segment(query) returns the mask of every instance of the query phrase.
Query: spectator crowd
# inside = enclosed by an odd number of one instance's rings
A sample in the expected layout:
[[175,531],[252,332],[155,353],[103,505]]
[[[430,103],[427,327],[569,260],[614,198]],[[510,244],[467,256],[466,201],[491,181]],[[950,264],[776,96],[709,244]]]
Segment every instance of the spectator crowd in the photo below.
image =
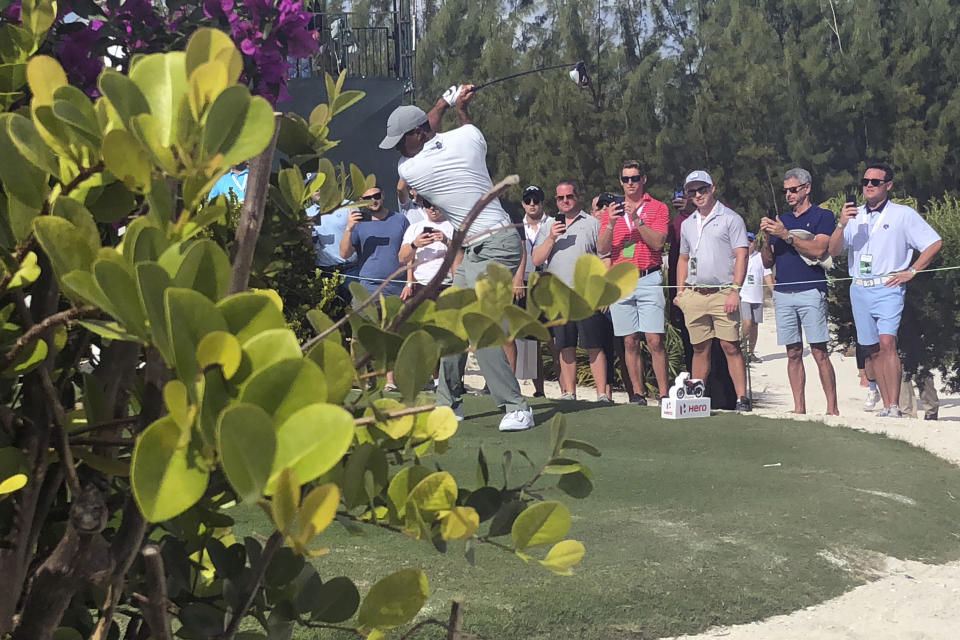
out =
[[[564,178],[549,188],[555,213],[547,215],[548,190],[533,183],[522,191],[523,220],[514,224],[496,198],[483,210],[471,229],[472,240],[462,248],[443,282],[472,287],[491,261],[505,265],[514,275],[515,300],[522,305],[531,273],[546,272],[572,286],[576,259],[585,254],[597,255],[608,266],[630,261],[640,275],[631,293],[587,318],[552,327],[549,345],[563,400],[577,399],[577,347],[584,349],[599,403],[612,403],[611,387],[617,371],[632,404],[647,405],[649,394],[662,400],[669,390],[666,324],[672,324],[683,342],[685,370],[705,382],[712,398],[732,392],[731,409],[751,411],[747,365],[762,361],[756,351],[758,325],[764,321],[764,300],[771,297],[778,345],[783,346],[795,413],[806,413],[804,341],[812,354],[828,414],[839,415],[836,376],[830,359],[827,274],[834,258],[846,253],[859,364],[869,392],[864,407],[886,417],[901,417],[901,396],[912,402],[912,389],[903,384],[898,340],[907,282],[928,266],[942,244],[939,236],[913,208],[889,200],[895,174],[886,164],[869,164],[861,178],[862,204],[850,195],[839,216],[810,202],[813,176],[801,167],[787,171],[783,178],[784,213],[763,218],[757,230],[748,230],[742,216],[719,199],[719,187],[708,172],[698,169],[688,174],[668,205],[646,191],[647,167],[630,159],[620,165],[618,193],[583,194],[576,178]],[[398,107],[390,116],[381,148],[399,151],[397,197],[401,211],[387,210],[380,186],[363,192],[364,208],[339,210],[319,218],[313,232],[319,267],[358,281],[365,289],[408,298],[433,278],[443,262],[454,231],[474,203],[493,186],[485,166],[486,142],[467,112],[472,86],[451,87],[427,114],[415,106]],[[543,345],[520,339],[504,347],[479,348],[475,354],[491,395],[504,412],[501,431],[526,430],[534,420],[515,375],[534,379],[534,396],[543,395]],[[443,357],[437,372],[437,401],[462,414],[464,355]],[[928,419],[936,419],[936,393],[931,380],[916,378]],[[455,107],[461,126],[440,133],[440,116]]]

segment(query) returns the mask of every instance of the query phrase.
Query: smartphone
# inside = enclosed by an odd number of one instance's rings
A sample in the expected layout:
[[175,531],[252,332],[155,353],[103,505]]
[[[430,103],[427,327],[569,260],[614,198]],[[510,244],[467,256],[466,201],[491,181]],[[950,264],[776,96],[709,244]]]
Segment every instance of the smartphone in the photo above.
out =
[[360,210],[361,216],[361,221],[370,221],[372,218],[372,214],[368,207],[360,207],[359,212]]
[[565,224],[565,215],[559,212],[554,215],[554,220],[558,223]]
[[857,201],[856,195],[855,194],[851,192],[846,194],[845,199],[846,204],[851,204],[856,205]]
[[684,194],[683,190],[681,189],[675,189],[673,193],[673,198],[674,200],[681,199],[683,198]]
[[423,230],[423,233],[431,234],[436,230],[432,227],[426,226]]
[[777,217],[777,213],[776,209],[772,208],[767,210],[766,216],[768,219],[776,221]]

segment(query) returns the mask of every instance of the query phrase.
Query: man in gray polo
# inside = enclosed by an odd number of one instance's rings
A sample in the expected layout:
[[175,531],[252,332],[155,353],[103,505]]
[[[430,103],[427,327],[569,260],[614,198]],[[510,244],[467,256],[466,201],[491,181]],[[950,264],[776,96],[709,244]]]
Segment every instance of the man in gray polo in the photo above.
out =
[[685,181],[685,190],[698,210],[681,225],[680,252],[677,268],[677,292],[674,302],[682,310],[693,348],[692,378],[706,380],[710,366],[710,348],[714,338],[719,339],[727,360],[728,369],[738,397],[735,409],[739,411],[751,411],[751,401],[746,395],[746,370],[740,347],[740,304],[739,291],[745,279],[748,254],[748,243],[745,224],[740,215],[716,200],[714,183],[707,171],[690,172]]
[[[398,175],[412,188],[442,211],[456,228],[462,223],[475,203],[493,187],[485,160],[487,145],[482,133],[473,125],[467,112],[467,106],[474,95],[472,85],[452,86],[427,113],[412,105],[398,106],[388,117],[386,135],[380,145],[381,149],[396,149],[402,156],[398,164]],[[474,237],[484,231],[492,231],[464,246],[462,259],[455,272],[453,285],[472,288],[491,262],[498,262],[514,274],[520,266],[524,251],[521,239],[498,200],[494,199],[486,206],[470,228],[469,235]],[[496,346],[476,350],[475,355],[492,396],[505,413],[499,425],[500,431],[518,431],[531,428],[534,424],[533,414],[521,393],[518,381],[511,370],[503,348]],[[437,396],[437,404],[449,406],[462,419],[461,397],[464,392],[463,379],[466,353],[443,357]],[[446,132],[438,132],[443,113],[455,104],[461,126]]]
[[[583,254],[597,254],[598,220],[579,208],[579,189],[572,179],[564,179],[557,184],[555,197],[558,210],[563,216],[563,222],[559,218],[548,225],[541,225],[534,244],[532,259],[535,266],[545,265],[546,271],[552,274],[569,286],[573,286],[576,260]],[[598,311],[587,318],[551,328],[560,357],[560,383],[563,400],[576,400],[576,349],[577,343],[587,351],[590,365],[597,391],[597,402],[610,404],[612,400],[605,392],[607,384],[607,361],[603,348],[605,339],[611,332],[612,328],[606,318]]]

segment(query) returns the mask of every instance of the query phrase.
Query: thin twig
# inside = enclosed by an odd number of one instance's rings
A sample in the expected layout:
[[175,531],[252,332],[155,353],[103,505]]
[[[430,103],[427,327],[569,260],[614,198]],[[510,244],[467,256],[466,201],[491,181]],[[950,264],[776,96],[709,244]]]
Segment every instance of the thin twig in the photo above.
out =
[[71,430],[69,434],[71,437],[102,429],[105,429],[137,423],[142,416],[137,415],[105,421],[79,429]]
[[411,407],[407,407],[383,414],[379,417],[375,415],[358,418],[354,421],[355,426],[373,424],[379,421],[392,419],[431,411],[436,408],[436,404],[428,404]]
[[18,338],[4,356],[3,361],[0,365],[0,370],[5,369],[17,358],[22,350],[32,341],[49,329],[59,325],[68,324],[78,319],[99,315],[101,310],[93,306],[86,305],[81,307],[75,307],[49,316],[40,322],[32,326]]
[[162,557],[158,546],[151,544],[145,547],[142,552],[145,562],[147,577],[147,599],[143,604],[143,614],[153,636],[157,640],[173,640],[169,617],[167,613],[167,604],[166,577]]
[[65,471],[65,478],[68,487],[73,495],[77,495],[80,490],[80,484],[73,455],[70,448],[65,426],[65,413],[52,382],[49,371],[45,365],[41,365],[38,370],[41,378],[42,387],[52,410],[54,419],[55,445]]
[[73,438],[68,435],[69,445],[99,446],[133,446],[136,442],[136,438],[105,438],[101,439],[97,438]]
[[257,155],[250,159],[247,188],[235,235],[234,252],[228,293],[238,293],[247,289],[255,250],[262,226],[272,164],[280,126],[279,114],[275,113],[274,130],[268,145]]

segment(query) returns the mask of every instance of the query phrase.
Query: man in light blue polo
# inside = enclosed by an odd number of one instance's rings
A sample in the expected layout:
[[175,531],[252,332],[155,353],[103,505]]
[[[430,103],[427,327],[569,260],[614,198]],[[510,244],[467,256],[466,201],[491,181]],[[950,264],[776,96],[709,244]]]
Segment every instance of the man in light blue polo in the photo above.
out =
[[805,393],[805,371],[803,363],[803,337],[809,343],[826,397],[826,415],[839,415],[835,371],[830,361],[827,346],[829,335],[827,320],[827,284],[825,271],[820,261],[826,254],[830,237],[836,227],[834,213],[811,204],[812,175],[804,169],[795,167],[785,173],[783,190],[786,202],[791,209],[775,219],[763,218],[760,224],[765,240],[761,253],[765,268],[776,266],[774,297],[778,344],[786,347],[788,376],[794,401],[793,413],[806,414]]
[[[848,270],[853,279],[850,289],[851,304],[857,332],[857,341],[867,349],[877,380],[884,408],[877,415],[883,417],[902,417],[897,404],[901,381],[901,367],[896,340],[904,303],[905,285],[915,274],[928,266],[942,245],[940,237],[912,207],[889,202],[889,194],[893,184],[893,171],[888,165],[872,164],[867,167],[861,182],[866,205],[858,207],[848,202],[842,210],[839,223],[829,240],[829,255],[836,256],[848,249]],[[914,251],[920,252],[914,261]]]

